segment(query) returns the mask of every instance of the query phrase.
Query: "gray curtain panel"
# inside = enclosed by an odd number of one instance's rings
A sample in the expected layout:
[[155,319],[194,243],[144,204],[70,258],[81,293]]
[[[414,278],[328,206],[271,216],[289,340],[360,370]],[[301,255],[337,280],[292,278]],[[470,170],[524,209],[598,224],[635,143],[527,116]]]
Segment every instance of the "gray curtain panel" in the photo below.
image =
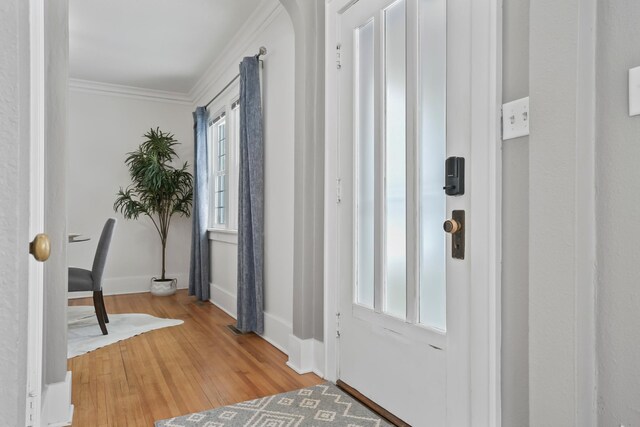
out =
[[252,331],[260,334],[264,332],[263,296],[264,224],[264,150],[259,63],[258,57],[245,57],[240,65],[240,141],[238,227],[238,284],[237,307],[237,328],[244,332]]
[[207,132],[208,112],[205,107],[198,107],[193,114],[194,120],[194,136],[195,140],[194,153],[194,189],[192,213],[192,239],[189,284],[189,294],[194,295],[200,300],[205,301],[210,299],[209,276],[209,243],[207,234],[209,205],[208,175]]

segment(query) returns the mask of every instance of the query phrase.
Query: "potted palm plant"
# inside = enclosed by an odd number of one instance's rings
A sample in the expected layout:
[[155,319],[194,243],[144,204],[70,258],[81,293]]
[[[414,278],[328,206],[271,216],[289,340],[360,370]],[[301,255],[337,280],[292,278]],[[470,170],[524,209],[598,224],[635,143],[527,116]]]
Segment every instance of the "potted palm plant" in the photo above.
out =
[[120,188],[114,206],[114,210],[121,213],[126,219],[137,219],[141,216],[146,216],[151,220],[157,231],[160,238],[162,249],[162,270],[160,278],[151,278],[151,293],[160,296],[172,295],[176,292],[177,284],[177,278],[166,278],[166,251],[168,236],[172,218],[175,215],[190,217],[193,194],[193,177],[188,171],[188,165],[186,161],[181,167],[174,167],[173,163],[178,157],[175,151],[175,147],[178,143],[173,134],[166,133],[157,128],[151,130],[144,135],[145,140],[136,151],[128,153],[125,162],[129,170],[132,182],[126,189]]

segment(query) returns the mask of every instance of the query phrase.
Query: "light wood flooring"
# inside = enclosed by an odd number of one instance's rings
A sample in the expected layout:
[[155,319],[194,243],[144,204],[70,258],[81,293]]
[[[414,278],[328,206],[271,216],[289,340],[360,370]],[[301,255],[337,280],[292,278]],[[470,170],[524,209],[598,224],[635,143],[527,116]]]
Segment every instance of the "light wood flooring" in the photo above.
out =
[[[232,318],[212,304],[197,302],[184,291],[180,291],[173,297],[154,297],[149,294],[140,294],[104,297],[108,313],[146,313],[159,317],[181,319],[186,323],[180,326],[152,331],[69,360],[68,368],[73,374],[74,427],[129,426],[153,426],[154,421],[200,411],[322,383],[321,379],[313,374],[299,375],[285,365],[288,357],[257,335],[235,336],[226,326],[235,323]],[[71,300],[70,305],[92,305],[92,299]]]

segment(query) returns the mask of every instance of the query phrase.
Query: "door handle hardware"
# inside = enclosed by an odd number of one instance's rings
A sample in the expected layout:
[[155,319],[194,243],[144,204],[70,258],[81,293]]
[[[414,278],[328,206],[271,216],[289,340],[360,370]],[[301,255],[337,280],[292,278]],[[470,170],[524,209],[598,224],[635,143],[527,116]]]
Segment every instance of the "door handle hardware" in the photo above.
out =
[[465,253],[465,210],[454,210],[452,213],[452,218],[445,221],[443,225],[443,230],[451,235],[451,257],[457,259],[464,259]]
[[35,236],[34,241],[30,242],[29,249],[29,253],[33,256],[36,261],[43,262],[47,261],[49,259],[51,250],[50,244],[50,240],[48,235],[42,233]]
[[455,234],[460,231],[462,227],[460,223],[457,221],[453,219],[449,219],[444,222],[443,227],[444,231],[450,234]]

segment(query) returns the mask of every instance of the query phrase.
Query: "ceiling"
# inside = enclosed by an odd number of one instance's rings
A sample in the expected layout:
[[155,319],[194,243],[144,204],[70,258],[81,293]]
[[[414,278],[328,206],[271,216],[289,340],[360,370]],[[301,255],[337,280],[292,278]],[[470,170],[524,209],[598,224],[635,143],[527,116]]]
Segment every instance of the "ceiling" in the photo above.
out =
[[151,89],[185,93],[190,91],[251,14],[263,0],[70,0],[70,78]]

